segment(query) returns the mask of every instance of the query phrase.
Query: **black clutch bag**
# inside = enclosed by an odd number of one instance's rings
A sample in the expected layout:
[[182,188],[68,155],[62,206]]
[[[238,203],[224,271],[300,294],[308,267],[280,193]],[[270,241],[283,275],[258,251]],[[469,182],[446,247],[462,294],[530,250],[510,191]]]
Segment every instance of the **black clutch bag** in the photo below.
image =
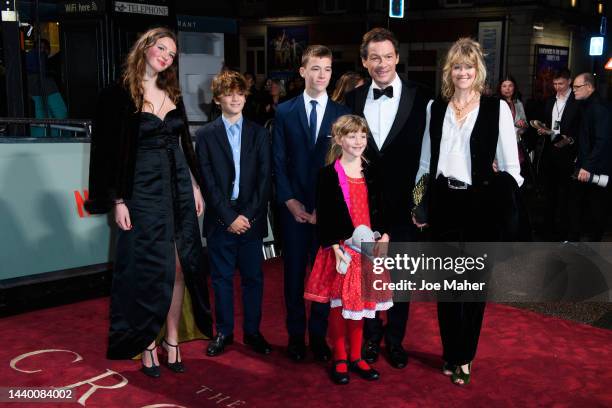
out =
[[423,224],[427,223],[428,217],[428,213],[427,209],[428,205],[428,194],[429,174],[424,174],[418,181],[415,186],[412,193],[413,198],[414,206],[412,210],[412,214],[415,219],[419,224]]

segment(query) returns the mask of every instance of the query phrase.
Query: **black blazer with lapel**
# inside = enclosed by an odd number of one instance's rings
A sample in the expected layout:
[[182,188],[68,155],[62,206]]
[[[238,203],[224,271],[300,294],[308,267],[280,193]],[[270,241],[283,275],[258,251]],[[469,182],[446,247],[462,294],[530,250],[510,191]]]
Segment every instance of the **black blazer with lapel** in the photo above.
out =
[[231,206],[230,203],[235,175],[234,163],[230,145],[222,118],[220,117],[197,130],[196,152],[200,163],[203,182],[203,193],[205,200],[205,211],[203,223],[203,236],[209,236],[218,228],[227,229],[238,215],[243,215],[249,219],[251,227],[244,236],[250,238],[264,238],[267,234],[267,206],[270,192],[271,174],[270,143],[267,129],[245,118],[243,120],[241,140],[239,193],[236,206]]
[[[89,175],[89,197],[84,206],[88,212],[94,214],[106,213],[112,209],[116,198],[131,199],[140,124],[140,114],[126,89],[121,84],[114,84],[104,89],[100,94],[92,125],[91,145]],[[188,122],[183,102],[180,98],[176,105],[183,119],[185,125],[180,135],[181,146],[191,172],[201,186],[201,180],[197,161],[188,127]]]
[[[421,147],[426,121],[426,109],[431,93],[425,88],[410,81],[402,80],[402,89],[399,106],[395,119],[383,146],[380,150],[370,134],[368,138],[368,146],[365,154],[367,159],[376,170],[384,196],[386,215],[390,222],[390,232],[392,240],[395,231],[404,231],[412,229],[411,210],[413,206],[412,191],[414,187],[416,174],[419,168]],[[346,103],[353,113],[363,117],[367,95],[372,81],[348,93],[345,98]]]
[[276,187],[277,203],[282,204],[291,199],[296,199],[306,206],[306,211],[311,212],[314,208],[317,176],[318,170],[325,165],[325,158],[330,146],[331,126],[338,117],[350,113],[348,108],[329,99],[326,106],[316,143],[311,138],[304,102],[303,93],[277,106],[273,135],[273,163]]
[[[317,182],[317,235],[321,246],[328,247],[352,236],[354,230],[354,226],[339,183],[338,175],[332,163],[320,169]],[[383,196],[373,169],[364,162],[363,171],[368,191],[368,204],[372,231],[377,231],[381,233],[389,233],[384,210]]]
[[[579,139],[578,134],[580,122],[580,103],[575,99],[573,91],[571,92],[562,114],[560,126],[560,133],[574,139],[574,143],[560,148],[553,146],[559,138],[552,141],[549,136],[544,136],[544,155],[543,160],[547,165],[562,166],[568,171],[573,170],[573,165],[578,153],[578,143]],[[544,112],[545,116],[544,123],[549,124],[552,119],[552,114],[556,100],[555,95],[546,101]],[[550,127],[555,126],[551,122]]]

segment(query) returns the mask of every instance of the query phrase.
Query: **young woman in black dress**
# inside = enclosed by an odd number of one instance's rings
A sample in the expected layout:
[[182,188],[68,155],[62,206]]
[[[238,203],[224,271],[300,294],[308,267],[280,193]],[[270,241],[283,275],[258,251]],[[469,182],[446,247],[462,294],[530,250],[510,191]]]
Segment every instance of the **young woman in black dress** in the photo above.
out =
[[177,45],[174,33],[164,28],[155,28],[144,33],[135,43],[127,58],[122,84],[109,87],[102,92],[93,125],[90,168],[90,195],[86,207],[90,213],[114,212],[114,220],[119,228],[111,294],[111,319],[107,357],[111,359],[133,358],[142,352],[142,372],[152,377],[160,377],[156,340],[165,322],[166,330],[162,345],[167,353],[168,367],[175,372],[184,372],[178,345],[183,297],[187,286],[196,326],[189,337],[198,337],[194,330],[211,336],[211,321],[207,288],[201,270],[201,243],[197,216],[203,212],[203,200],[198,185],[199,173],[177,78]]

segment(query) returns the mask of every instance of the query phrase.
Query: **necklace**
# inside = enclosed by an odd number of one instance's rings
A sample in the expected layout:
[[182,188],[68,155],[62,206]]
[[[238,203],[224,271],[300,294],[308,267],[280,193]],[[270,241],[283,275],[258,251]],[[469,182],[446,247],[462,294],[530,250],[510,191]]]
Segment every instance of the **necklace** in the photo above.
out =
[[479,94],[478,92],[474,92],[474,95],[462,106],[458,106],[457,101],[456,103],[456,98],[453,97],[451,100],[452,105],[456,112],[457,120],[461,120],[462,116],[462,112],[471,105],[471,104]]
[[160,115],[159,114],[161,111],[165,103],[166,97],[167,95],[165,91],[164,93],[164,97],[162,103],[159,108],[156,114],[156,115]]

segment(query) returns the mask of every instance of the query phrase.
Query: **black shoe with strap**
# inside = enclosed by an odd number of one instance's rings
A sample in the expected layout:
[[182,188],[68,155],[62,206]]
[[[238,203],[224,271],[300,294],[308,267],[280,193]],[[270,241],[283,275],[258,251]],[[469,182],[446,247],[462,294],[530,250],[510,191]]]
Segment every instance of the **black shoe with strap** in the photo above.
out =
[[350,370],[358,374],[362,378],[369,381],[379,380],[380,376],[379,372],[371,367],[368,369],[364,369],[358,366],[361,361],[366,362],[362,359],[358,359],[351,362],[350,365]]
[[[349,375],[348,371],[349,367],[349,363],[348,360],[341,359],[343,360],[337,360],[333,362],[332,367],[330,373],[331,378],[334,383],[340,385],[345,385],[349,383]],[[337,372],[337,365],[345,364],[347,368],[346,372]]]
[[[162,341],[162,347],[166,350],[167,354],[167,367],[172,371],[176,373],[184,373],[185,369],[181,359],[179,346],[171,344],[164,338]],[[169,354],[169,347],[175,348],[175,361],[170,363]],[[168,347],[164,347],[165,344]]]
[[145,349],[145,352],[148,352],[151,359],[151,367],[145,366],[144,361],[144,356],[142,356],[142,364],[141,371],[146,375],[153,378],[159,378],[161,374],[160,373],[159,365],[155,364],[154,356],[153,352],[157,350],[157,346],[152,347],[154,348],[149,349],[149,348]]

